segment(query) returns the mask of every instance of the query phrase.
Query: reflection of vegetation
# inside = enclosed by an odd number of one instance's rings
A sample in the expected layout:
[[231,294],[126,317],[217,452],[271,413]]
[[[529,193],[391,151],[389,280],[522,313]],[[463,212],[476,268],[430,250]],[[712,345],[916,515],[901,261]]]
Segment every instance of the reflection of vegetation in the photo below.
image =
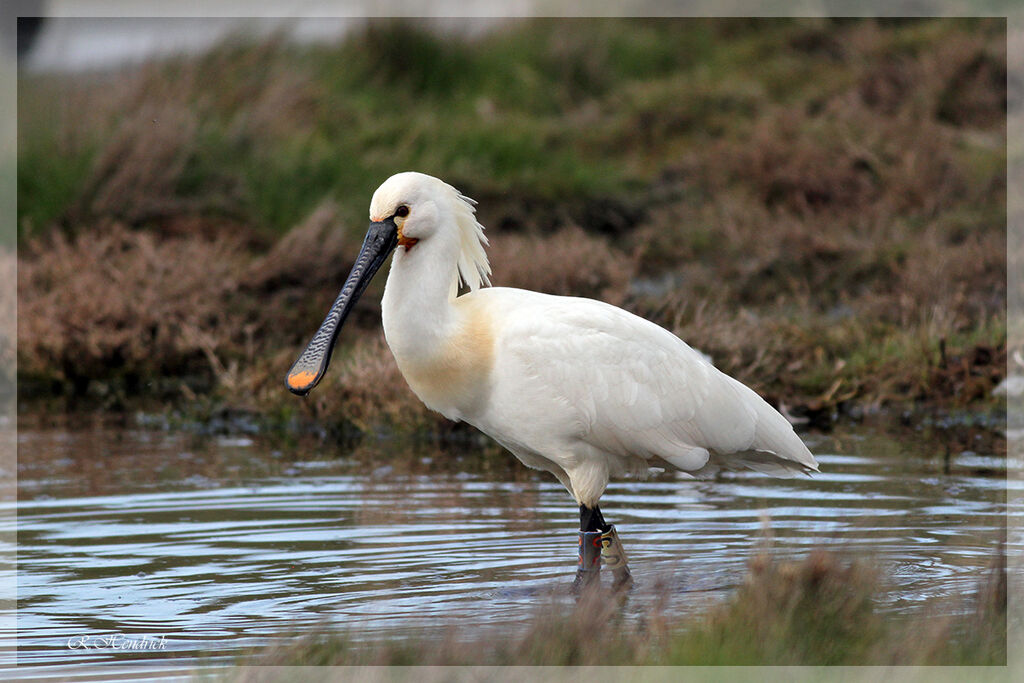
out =
[[[926,615],[900,616],[884,613],[874,606],[885,591],[876,571],[859,562],[849,563],[822,551],[814,551],[799,563],[777,563],[761,555],[752,562],[743,585],[727,601],[704,614],[679,623],[665,616],[654,604],[640,621],[622,619],[615,601],[603,596],[589,596],[572,609],[561,603],[540,612],[522,633],[472,634],[462,632],[457,624],[439,625],[430,635],[417,639],[364,643],[338,633],[315,633],[251,656],[244,664],[279,665],[759,665],[990,665],[1006,663],[1006,610],[1005,557],[999,555],[973,603],[953,617]],[[243,679],[261,680],[259,668],[251,668]]]
[[819,417],[843,407],[924,402],[979,407],[1005,367],[1005,23],[999,20],[685,20],[539,20],[514,23],[478,42],[433,35],[405,22],[381,23],[335,47],[228,44],[202,57],[175,59],[113,76],[21,78],[19,129],[20,316],[19,369],[27,393],[86,396],[114,408],[140,396],[193,399],[262,413],[285,425],[297,416],[368,430],[381,423],[418,427],[439,425],[406,390],[379,338],[373,291],[346,333],[331,376],[303,403],[282,391],[281,376],[330,303],[357,247],[371,191],[389,174],[412,167],[443,177],[476,198],[493,244],[495,283],[610,299],[670,327],[769,398]]

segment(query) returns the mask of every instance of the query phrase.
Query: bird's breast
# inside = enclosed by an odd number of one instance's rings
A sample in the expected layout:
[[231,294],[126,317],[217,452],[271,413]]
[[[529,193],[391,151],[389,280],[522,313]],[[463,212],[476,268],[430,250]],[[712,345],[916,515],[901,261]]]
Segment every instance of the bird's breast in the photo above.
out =
[[455,420],[460,420],[480,413],[486,405],[491,389],[491,375],[495,358],[493,329],[490,317],[482,307],[469,305],[457,306],[458,314],[453,317],[453,323],[446,333],[418,344],[394,344],[392,348],[398,367],[412,390],[427,407]]

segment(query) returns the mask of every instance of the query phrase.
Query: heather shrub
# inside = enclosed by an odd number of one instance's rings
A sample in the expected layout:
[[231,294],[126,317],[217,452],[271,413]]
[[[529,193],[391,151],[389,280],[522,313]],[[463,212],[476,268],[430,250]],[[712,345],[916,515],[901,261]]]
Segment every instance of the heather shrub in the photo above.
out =
[[491,244],[488,251],[492,270],[492,281],[495,285],[530,289],[552,294],[590,297],[621,304],[626,294],[634,269],[633,261],[629,255],[614,247],[604,238],[586,233],[578,226],[567,226],[549,235],[499,233],[490,235]]
[[223,235],[210,239],[198,235],[162,239],[152,233],[133,231],[115,222],[101,229],[80,232],[72,238],[57,231],[23,246],[18,273],[19,311],[18,343],[21,372],[71,384],[78,393],[88,389],[90,382],[119,378],[129,390],[140,391],[145,382],[158,378],[172,383],[191,373],[226,373],[244,338],[244,319],[229,303],[237,291],[245,263],[239,240]]

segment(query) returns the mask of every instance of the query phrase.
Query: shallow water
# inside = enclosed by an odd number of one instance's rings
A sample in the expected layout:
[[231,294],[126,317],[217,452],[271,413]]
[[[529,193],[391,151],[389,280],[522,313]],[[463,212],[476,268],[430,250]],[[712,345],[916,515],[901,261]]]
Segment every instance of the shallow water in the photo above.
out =
[[[465,632],[500,625],[506,632],[526,623],[540,606],[564,599],[575,568],[577,513],[569,496],[552,480],[524,469],[499,450],[489,449],[486,455],[377,443],[350,450],[275,450],[247,438],[213,438],[103,426],[73,429],[22,429],[19,434],[18,575],[18,664],[62,668],[111,661],[181,665],[200,655],[208,663],[232,663],[239,654],[316,625],[344,626],[356,638],[427,636],[454,622]],[[601,502],[607,518],[617,524],[638,582],[625,609],[639,614],[653,605],[676,615],[702,610],[737,586],[752,555],[768,543],[779,557],[802,558],[813,547],[828,547],[876,559],[892,579],[886,610],[957,610],[984,576],[1007,520],[1005,458],[967,450],[949,454],[907,433],[897,438],[862,431],[805,437],[821,464],[820,476],[780,481],[752,473],[727,473],[712,481],[691,481],[668,473],[650,481],[613,482]],[[155,649],[125,651],[130,639]]]

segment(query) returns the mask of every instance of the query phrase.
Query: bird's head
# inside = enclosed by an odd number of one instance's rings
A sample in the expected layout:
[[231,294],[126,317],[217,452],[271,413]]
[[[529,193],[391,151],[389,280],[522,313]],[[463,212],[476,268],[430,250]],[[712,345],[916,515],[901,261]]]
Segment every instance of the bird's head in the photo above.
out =
[[474,202],[453,187],[434,177],[416,172],[404,172],[392,176],[378,188],[371,199],[370,218],[372,222],[393,220],[400,245],[407,253],[421,241],[443,241],[450,245],[452,254],[457,255],[457,277],[472,291],[488,283],[490,269],[484,248],[487,244],[482,227],[476,220]]
[[453,275],[453,289],[457,289],[459,279],[472,291],[487,283],[490,270],[484,247],[487,243],[482,227],[476,220],[473,202],[439,179],[421,173],[403,172],[389,178],[374,192],[370,207],[370,225],[360,252],[340,293],[317,332],[287,374],[286,385],[294,393],[305,396],[320,380],[326,371],[340,329],[346,317],[374,275],[393,250],[398,247],[405,252],[422,249],[418,244],[450,244],[457,255],[458,279]]
[[419,240],[432,238],[451,213],[450,208],[452,188],[436,178],[415,172],[407,172],[393,175],[375,191],[370,204],[370,223],[394,222],[397,238],[397,244],[407,250],[411,250]]

